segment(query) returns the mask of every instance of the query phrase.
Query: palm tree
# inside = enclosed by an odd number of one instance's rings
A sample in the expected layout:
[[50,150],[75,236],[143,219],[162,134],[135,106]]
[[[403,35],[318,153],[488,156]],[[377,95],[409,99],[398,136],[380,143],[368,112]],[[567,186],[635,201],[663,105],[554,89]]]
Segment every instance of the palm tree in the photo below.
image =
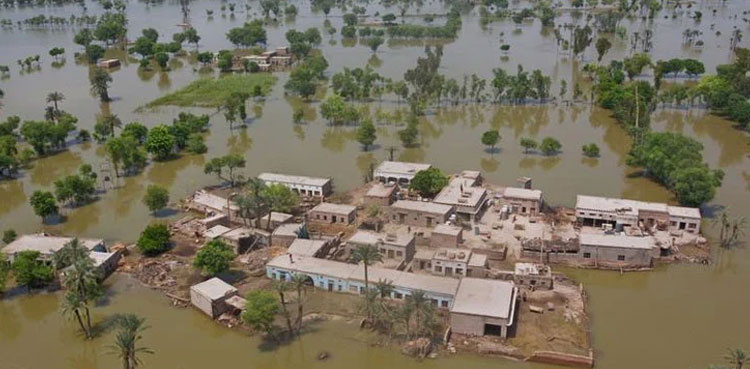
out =
[[382,261],[382,256],[376,246],[368,245],[360,245],[353,250],[351,254],[351,258],[352,262],[357,263],[363,263],[364,267],[365,291],[369,290],[368,269],[369,265]]
[[109,129],[110,137],[114,137],[115,132],[115,128],[119,128],[122,126],[122,122],[117,115],[113,114],[102,115],[98,116],[99,122],[106,125]]
[[747,355],[743,350],[739,349],[730,349],[728,353],[725,358],[729,364],[733,366],[733,369],[742,369],[745,363],[747,363],[749,359]]
[[117,324],[120,328],[115,338],[115,343],[111,348],[111,353],[116,355],[122,360],[122,369],[133,369],[143,363],[137,354],[153,354],[154,351],[146,347],[137,347],[137,343],[142,338],[141,333],[150,327],[144,326],[145,318],[141,318],[134,314],[125,314],[117,319]]
[[285,293],[290,290],[290,283],[284,280],[275,280],[273,283],[273,287],[276,291],[279,296],[282,313],[285,318],[289,337],[293,336],[293,326],[291,321],[291,317],[286,305],[287,304],[286,299]]
[[393,282],[389,280],[387,280],[379,279],[376,284],[375,286],[379,296],[381,300],[387,298],[385,297],[390,297],[394,289]]
[[52,262],[54,268],[59,271],[66,267],[74,264],[77,262],[87,260],[90,252],[87,248],[83,246],[76,237],[62,247],[58,252],[54,254]]
[[98,277],[97,270],[89,256],[89,250],[80,243],[78,239],[74,238],[55,254],[53,261],[54,268],[59,271],[69,266],[64,272],[60,283],[66,289],[61,311],[63,315],[74,315],[87,339],[92,338],[92,330],[89,304],[99,298],[102,293]]
[[106,71],[101,68],[95,67],[90,77],[91,93],[99,96],[102,102],[107,102],[111,100],[108,94],[109,83],[112,82],[112,77]]
[[430,299],[426,295],[424,291],[418,290],[407,296],[407,305],[412,305],[412,310],[415,314],[416,327],[415,334],[420,335],[424,329],[426,324],[421,324],[431,320],[431,316],[433,311]]
[[82,312],[86,303],[80,299],[77,294],[71,293],[66,293],[63,297],[62,306],[61,311],[63,315],[73,315],[78,323],[81,330],[84,334],[87,339],[91,339],[91,329],[90,325],[85,324],[82,316]]
[[58,103],[65,99],[65,97],[63,93],[56,91],[52,91],[54,92],[49,93],[46,98],[47,103],[53,103],[55,112],[59,113]]
[[307,274],[300,273],[296,273],[292,275],[291,282],[296,291],[297,315],[296,324],[298,333],[301,331],[302,325],[304,302],[303,293],[305,292],[305,288],[307,284],[308,278]]

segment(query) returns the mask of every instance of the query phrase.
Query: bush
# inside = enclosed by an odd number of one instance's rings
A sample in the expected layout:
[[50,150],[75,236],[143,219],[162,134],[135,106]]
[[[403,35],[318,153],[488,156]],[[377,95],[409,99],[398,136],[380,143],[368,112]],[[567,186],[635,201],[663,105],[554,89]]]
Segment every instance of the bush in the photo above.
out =
[[17,234],[15,230],[11,229],[8,229],[4,231],[2,239],[3,243],[8,244],[12,242],[17,238]]
[[600,151],[599,147],[595,144],[593,143],[589,143],[591,144],[583,145],[582,148],[583,154],[588,157],[598,157],[600,152]]
[[193,266],[201,270],[203,274],[212,277],[222,273],[228,270],[234,257],[234,253],[232,247],[225,243],[219,240],[211,240],[199,250],[193,262]]
[[170,235],[167,226],[163,224],[153,224],[148,226],[147,226],[141,234],[137,242],[137,246],[142,253],[147,256],[154,256],[168,250],[170,242]]
[[54,276],[52,268],[39,260],[40,253],[37,251],[22,251],[16,254],[12,267],[15,275],[17,284],[29,288],[40,288],[45,286],[52,282]]

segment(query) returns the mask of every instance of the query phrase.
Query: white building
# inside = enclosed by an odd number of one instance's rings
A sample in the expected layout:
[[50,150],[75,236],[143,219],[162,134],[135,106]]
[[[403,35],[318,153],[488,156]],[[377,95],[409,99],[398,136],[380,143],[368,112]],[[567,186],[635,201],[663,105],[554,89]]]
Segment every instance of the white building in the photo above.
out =
[[374,171],[374,178],[384,183],[393,182],[397,183],[400,185],[408,185],[415,176],[417,172],[431,168],[431,164],[402,162],[392,161],[383,161]]
[[[40,253],[40,259],[44,261],[51,261],[53,256],[67,244],[75,238],[69,237],[63,237],[51,236],[44,234],[31,234],[21,236],[0,250],[3,253],[7,255],[10,262],[14,261],[15,257],[19,252],[28,251],[36,251]],[[93,252],[108,252],[103,239],[91,239],[79,238],[78,241],[84,247]]]
[[273,173],[262,173],[257,177],[260,179],[267,185],[274,184],[281,184],[292,190],[300,195],[305,196],[325,197],[332,193],[332,180],[328,178],[313,177],[292,175]]
[[452,332],[456,333],[476,336],[495,335],[506,338],[510,327],[514,324],[516,309],[517,289],[512,282],[497,280],[469,278],[462,278],[455,297],[455,301],[450,311]]

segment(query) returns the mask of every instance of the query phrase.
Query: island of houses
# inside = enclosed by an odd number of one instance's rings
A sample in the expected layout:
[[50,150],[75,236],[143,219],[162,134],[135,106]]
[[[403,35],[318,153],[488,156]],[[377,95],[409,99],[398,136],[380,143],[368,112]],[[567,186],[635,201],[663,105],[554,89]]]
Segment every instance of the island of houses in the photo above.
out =
[[[514,332],[526,299],[544,291],[554,291],[560,295],[582,292],[560,285],[564,278],[552,273],[551,264],[624,271],[647,269],[659,260],[670,258],[682,248],[706,243],[700,234],[701,210],[658,203],[583,195],[577,196],[574,209],[556,208],[545,203],[542,191],[532,187],[532,179],[520,177],[515,186],[500,186],[486,182],[480,172],[469,169],[450,176],[446,186],[433,198],[422,198],[408,188],[418,172],[431,168],[431,164],[384,161],[373,172],[374,181],[347,203],[332,203],[333,179],[290,174],[262,173],[257,177],[267,184],[283,185],[300,195],[304,209],[296,215],[274,212],[261,218],[259,224],[241,219],[239,208],[226,193],[204,189],[196,192],[186,202],[187,208],[201,215],[187,217],[171,224],[174,231],[205,240],[220,239],[232,245],[237,255],[268,247],[282,249],[265,263],[265,278],[283,281],[296,274],[304,274],[310,286],[332,293],[364,294],[365,290],[365,265],[350,262],[352,250],[362,246],[376,247],[383,260],[368,267],[369,281],[387,281],[393,285],[390,299],[403,300],[416,291],[422,291],[436,308],[444,310],[449,317],[450,333],[469,336],[495,336],[506,338]],[[192,304],[212,317],[243,308],[244,301],[233,286],[214,277],[189,289]],[[67,239],[41,235],[29,235],[19,238],[1,251],[11,256],[18,251],[33,249],[48,257],[63,246]],[[117,263],[99,240],[84,240],[98,264],[109,271]],[[367,214],[371,208],[377,208],[377,220]],[[538,312],[545,309],[531,305],[530,310]]]

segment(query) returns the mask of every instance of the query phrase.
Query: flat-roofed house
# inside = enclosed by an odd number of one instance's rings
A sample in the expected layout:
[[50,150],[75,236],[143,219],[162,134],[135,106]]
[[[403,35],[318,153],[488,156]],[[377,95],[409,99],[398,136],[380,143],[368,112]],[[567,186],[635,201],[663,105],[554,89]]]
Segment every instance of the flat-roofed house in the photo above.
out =
[[373,170],[374,178],[384,183],[392,182],[401,185],[408,185],[418,172],[424,170],[431,168],[431,164],[402,162],[394,161],[383,161]]
[[672,231],[684,231],[699,234],[701,218],[700,210],[695,208],[672,206],[662,203],[648,202],[626,199],[607,198],[594,196],[578,195],[576,203],[576,218],[584,225],[597,227],[604,223],[611,224],[616,228],[627,227],[635,227],[641,224],[648,228],[659,226],[666,228]]
[[280,212],[270,212],[270,225],[268,224],[269,218],[268,213],[260,218],[260,227],[268,229],[274,229],[280,225],[283,224],[292,222],[294,219],[294,215]]
[[487,190],[477,185],[477,177],[470,175],[476,173],[473,171],[464,171],[469,173],[466,178],[463,174],[453,177],[447,186],[442,189],[434,199],[434,202],[453,206],[456,214],[461,215],[470,220],[477,220],[485,206],[487,199]]
[[272,232],[270,244],[275,247],[287,247],[299,236],[297,235],[303,224],[289,223],[287,224],[283,224],[279,226]]
[[611,267],[650,267],[652,264],[652,258],[659,252],[652,237],[641,237],[629,236],[622,234],[603,234],[581,233],[579,239],[579,259],[583,264],[596,266]]
[[503,191],[499,199],[500,201],[500,205],[504,205],[510,207],[512,212],[516,213],[534,215],[541,211],[543,203],[542,192],[537,190],[513,187],[506,187]]
[[465,277],[486,278],[488,270],[487,256],[483,254],[479,254],[466,249],[448,248],[444,248],[436,251],[421,249],[416,252],[412,266],[415,270],[427,270],[434,275],[453,277]]
[[227,208],[231,209],[231,217],[235,219],[239,217],[239,207],[233,202],[221,196],[216,195],[204,190],[200,190],[195,192],[189,204],[190,209],[204,213],[207,216],[212,216],[220,214],[227,214]]
[[[0,250],[3,253],[7,255],[8,261],[13,262],[17,253],[25,251],[36,251],[40,253],[40,261],[50,262],[55,254],[75,238],[69,237],[50,236],[45,234],[30,234],[28,235],[22,235],[12,242]],[[93,252],[108,252],[104,240],[98,239],[78,238],[78,242],[84,247]]]
[[494,335],[507,338],[509,329],[514,323],[515,319],[516,301],[518,293],[516,288],[512,282],[497,280],[469,278],[462,278],[458,287],[453,305],[450,310],[450,321],[451,331],[455,333],[475,336]]
[[251,248],[256,249],[269,244],[269,240],[271,236],[269,232],[260,229],[243,227],[239,227],[228,231],[220,235],[219,239],[231,246],[236,254],[244,253],[246,251]]
[[346,247],[350,251],[359,246],[372,246],[378,249],[383,258],[389,259],[404,260],[407,262],[411,261],[415,251],[415,237],[410,234],[399,233],[385,234],[359,230],[346,241]]
[[285,186],[298,194],[303,196],[320,197],[324,197],[330,195],[332,192],[332,180],[329,178],[313,177],[272,173],[262,173],[257,177],[260,179],[267,185],[274,184],[280,184]]
[[392,204],[390,210],[391,221],[395,223],[416,226],[427,227],[431,227],[441,223],[445,223],[453,212],[454,207],[450,205],[442,204],[431,202],[407,200],[400,200]]
[[439,224],[431,231],[430,238],[430,247],[442,248],[449,247],[454,248],[459,246],[463,241],[463,229],[459,227],[446,224]]
[[330,243],[325,240],[318,240],[304,239],[296,238],[288,248],[287,253],[298,256],[303,256],[320,258],[325,256],[328,251]]
[[516,286],[535,289],[545,289],[549,290],[553,289],[553,281],[552,272],[550,267],[542,264],[528,263],[516,263],[514,269],[514,274],[513,279],[516,285]]
[[700,228],[702,216],[701,217],[700,209],[696,208],[673,206],[668,206],[669,222],[669,230],[684,230],[691,233],[700,233]]
[[322,202],[307,212],[307,219],[311,222],[337,224],[342,224],[347,225],[353,223],[356,218],[356,207],[351,205]]
[[388,206],[397,200],[398,194],[398,186],[394,183],[384,183],[377,182],[368,190],[364,197],[363,201],[366,206],[374,205],[379,206]]
[[468,263],[472,253],[468,250],[458,249],[451,249],[447,248],[437,251],[434,255],[432,261],[432,270],[433,274],[448,276],[465,276],[467,273]]
[[238,293],[237,289],[218,278],[212,278],[201,283],[191,286],[190,291],[191,304],[208,315],[213,319],[229,310],[226,300]]

